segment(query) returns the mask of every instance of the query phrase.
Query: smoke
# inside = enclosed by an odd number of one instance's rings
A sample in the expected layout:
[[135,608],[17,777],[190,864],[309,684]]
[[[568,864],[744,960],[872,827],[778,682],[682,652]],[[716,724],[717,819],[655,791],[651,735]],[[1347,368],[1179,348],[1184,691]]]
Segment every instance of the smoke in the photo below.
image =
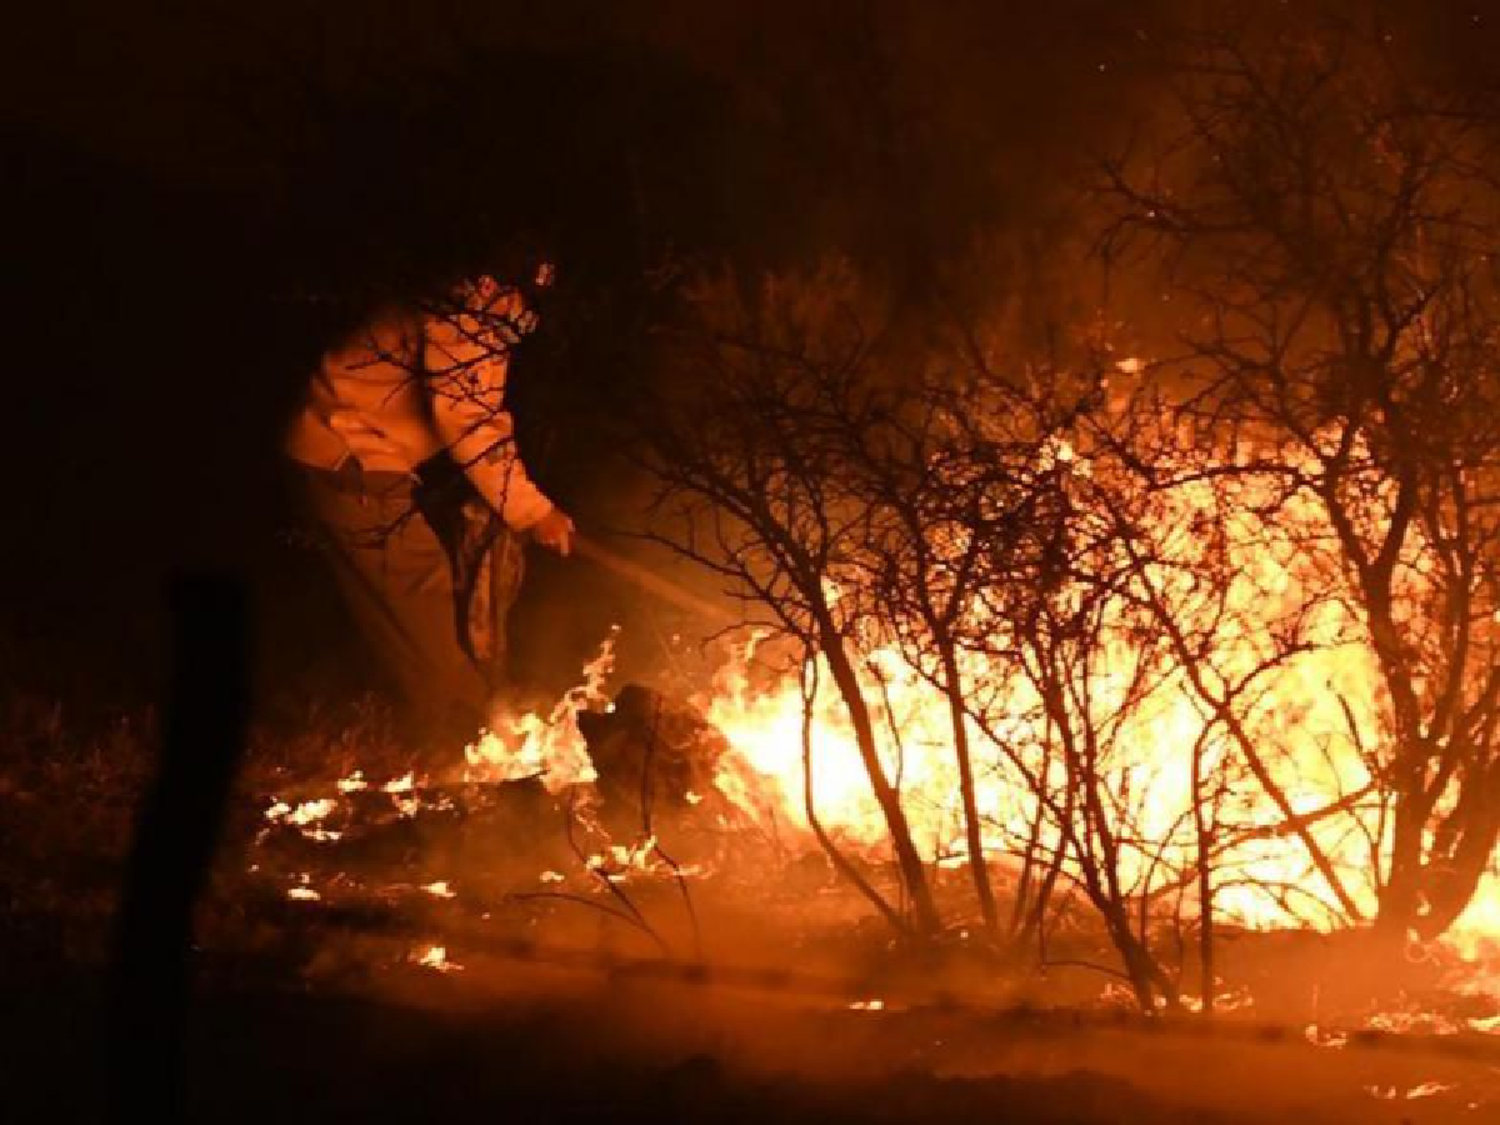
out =
[[[544,355],[527,358],[533,444],[545,476],[587,513],[614,522],[636,502],[632,478],[601,465],[598,414],[609,414],[651,377],[662,284],[691,260],[724,259],[748,276],[844,254],[891,292],[890,308],[920,329],[939,300],[991,313],[1002,304],[1032,342],[1096,314],[1103,296],[1084,283],[1080,189],[1097,154],[1140,130],[1170,69],[1169,33],[1183,18],[1218,18],[1222,2],[1068,0],[1042,5],[833,0],[714,3],[367,2],[209,2],[168,21],[84,0],[34,7],[16,19],[1,77],[6,141],[20,191],[11,212],[21,285],[6,372],[29,381],[35,418],[6,447],[11,475],[36,481],[31,511],[51,522],[8,557],[9,570],[68,591],[98,587],[97,542],[130,540],[141,587],[102,600],[133,600],[184,552],[260,566],[277,517],[264,498],[277,454],[276,427],[317,349],[375,290],[411,287],[527,227],[552,238],[565,269]],[[1488,3],[1350,0],[1330,10],[1392,23],[1393,47],[1478,90],[1490,85],[1496,20]],[[124,472],[160,514],[143,533],[131,504],[107,530],[91,518],[70,529],[46,513],[95,512]],[[202,389],[230,395],[236,427],[201,425]],[[570,667],[600,636],[591,624],[559,666]],[[80,630],[92,642],[111,615],[99,609]],[[59,449],[88,451],[54,474]]]

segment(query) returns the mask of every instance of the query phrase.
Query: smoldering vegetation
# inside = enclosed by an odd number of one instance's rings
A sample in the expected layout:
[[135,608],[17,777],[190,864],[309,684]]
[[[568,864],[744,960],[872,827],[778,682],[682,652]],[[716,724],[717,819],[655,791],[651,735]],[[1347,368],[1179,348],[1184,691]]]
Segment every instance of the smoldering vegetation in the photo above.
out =
[[[548,1116],[764,1114],[865,1120],[1010,1114],[1036,1120],[1461,1119],[1495,1104],[1482,1079],[1491,1002],[1452,984],[1451,961],[1400,964],[1400,942],[1258,933],[1213,904],[1251,891],[1333,924],[1439,937],[1475,895],[1493,851],[1491,605],[1489,283],[1491,16],[1474,4],[1332,4],[1276,14],[1254,5],[1067,3],[1020,13],[972,4],[550,6],[209,6],[144,36],[90,11],[100,45],[17,60],[5,80],[24,84],[7,123],[23,278],[8,364],[24,391],[24,423],[5,446],[19,529],[5,562],[9,834],[4,923],[18,996],[60,1009],[35,1042],[54,1045],[93,1013],[91,984],[157,722],[160,577],[189,565],[233,570],[255,586],[260,606],[256,724],[219,874],[199,919],[206,961],[197,1112],[220,1117],[226,1087],[246,1117],[294,1104],[387,1113],[436,1096],[543,1105]],[[631,557],[776,632],[784,669],[844,654],[822,673],[879,797],[889,707],[867,702],[868,629],[884,629],[947,711],[951,741],[974,735],[942,818],[906,817],[895,767],[876,815],[786,829],[799,798],[740,835],[695,831],[684,780],[670,821],[642,807],[653,767],[626,762],[598,837],[576,836],[569,799],[535,785],[402,784],[418,752],[365,693],[381,687],[334,608],[275,484],[276,431],[318,350],[370,308],[464,267],[498,269],[538,246],[557,257],[563,276],[543,334],[517,358],[517,403],[529,458],[586,525],[649,533]],[[516,629],[521,664],[545,710],[613,621],[622,624],[618,680],[652,682],[718,656],[702,623],[580,564],[538,566]],[[1314,614],[1351,601],[1373,632],[1376,704],[1340,728],[1366,772],[1313,807],[1288,797],[1296,757],[1260,704],[1261,678],[1316,646]],[[1184,672],[1221,758],[1195,745],[1192,813],[1163,832],[1109,761],[1128,741],[1087,695],[1117,653],[1128,632],[1140,672],[1120,714]],[[1309,497],[1353,530],[1300,540],[1321,582],[1242,667],[1216,647],[1245,617],[1228,509],[1273,477],[1247,508],[1274,531]],[[1039,771],[1021,737],[994,738],[996,681],[971,671],[976,653],[1036,689],[1054,757]],[[1151,1038],[1243,997],[1255,994],[1244,1035]],[[962,526],[993,548],[960,585],[931,527]],[[1022,818],[1005,820],[981,800],[1001,747],[1013,751]],[[1248,874],[1232,849],[1292,840],[1297,877]],[[1349,440],[1315,469],[1261,455],[1289,435],[1317,456],[1330,423]],[[1397,837],[1351,866],[1337,824]],[[1414,592],[1379,560],[1424,558],[1437,583]],[[491,1023],[453,1013],[491,999],[520,1014]],[[376,1060],[389,1081],[328,1079]],[[1396,537],[1386,487],[1413,497]],[[1310,306],[1322,317],[1311,345],[1291,329]],[[1214,482],[1190,504],[1170,499],[1191,477]],[[1260,103],[1235,78],[1273,81]],[[1427,614],[1431,644],[1402,643]],[[949,867],[929,861],[939,823]],[[203,1045],[244,1035],[242,1054]],[[874,823],[881,847],[848,842]]]

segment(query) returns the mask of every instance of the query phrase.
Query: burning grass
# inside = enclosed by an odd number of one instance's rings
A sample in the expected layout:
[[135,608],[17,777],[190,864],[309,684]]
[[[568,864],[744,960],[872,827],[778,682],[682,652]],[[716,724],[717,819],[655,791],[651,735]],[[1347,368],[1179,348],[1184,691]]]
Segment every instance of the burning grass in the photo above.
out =
[[[328,1068],[368,1066],[355,1047],[381,1026],[393,1067],[444,1042],[465,1058],[474,1036],[516,1044],[515,1060],[537,1074],[568,1074],[576,1097],[621,1100],[640,1114],[691,1087],[698,1106],[761,1104],[782,1113],[894,1121],[896,1107],[921,1105],[935,1119],[982,1109],[1034,1120],[1249,1120],[1244,1105],[1328,1120],[1470,1120],[1496,1097],[1481,1075],[1498,1004],[1476,988],[1465,996],[1447,985],[1457,964],[1434,964],[1406,978],[1406,996],[1336,995],[1329,983],[1351,980],[1349,947],[1312,934],[1245,934],[1226,939],[1223,1030],[1207,1038],[1188,1020],[1137,1024],[1133,1001],[1094,969],[1058,963],[1039,976],[1032,961],[957,928],[936,945],[899,944],[825,860],[815,840],[789,823],[775,836],[744,820],[730,833],[698,802],[657,797],[654,845],[641,848],[637,776],[616,792],[630,808],[577,821],[578,803],[534,780],[464,780],[469,761],[424,775],[392,737],[377,708],[364,708],[286,739],[258,736],[214,890],[199,914],[201,1021],[234,1029],[243,1057],[194,1048],[203,1082],[247,1080],[270,1095],[303,1068],[280,1059],[291,1008],[303,1005],[308,1026],[338,1026],[341,1046],[304,1044]],[[50,949],[48,958],[97,967],[131,809],[151,757],[144,729],[121,725],[107,746],[74,736],[36,710],[7,773],[29,821],[32,851],[13,855],[9,925],[22,916],[56,919],[81,938]],[[1107,963],[1111,946],[1086,909],[1074,909],[1058,925],[1052,953],[1057,962]],[[1188,1083],[1162,1076],[1242,1069],[1297,1077],[1272,1098],[1229,1079]],[[939,869],[933,882],[941,908],[956,915],[968,898],[966,873],[959,864]],[[325,1079],[315,1103],[363,1104],[376,1088]],[[900,876],[887,858],[859,858],[865,878],[896,895]],[[97,894],[77,894],[82,870],[95,870]],[[595,1061],[580,1074],[564,1063],[578,1051]],[[608,681],[598,681],[597,715],[607,717]],[[605,1046],[594,1035],[602,1022],[616,1029]],[[292,983],[307,999],[276,999]],[[271,986],[261,1001],[235,998]],[[66,834],[70,851],[48,849]],[[1014,891],[999,879],[1001,903]]]

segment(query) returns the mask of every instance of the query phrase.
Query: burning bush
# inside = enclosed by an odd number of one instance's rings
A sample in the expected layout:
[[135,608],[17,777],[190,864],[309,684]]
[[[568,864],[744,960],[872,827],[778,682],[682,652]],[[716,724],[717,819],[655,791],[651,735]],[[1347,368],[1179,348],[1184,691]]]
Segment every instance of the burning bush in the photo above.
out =
[[1211,441],[1244,449],[1263,485],[1262,511],[1275,520],[1291,509],[1305,510],[1309,531],[1299,549],[1311,581],[1304,596],[1345,604],[1372,662],[1374,706],[1350,718],[1349,731],[1380,794],[1380,813],[1363,821],[1381,928],[1394,936],[1443,934],[1470,904],[1494,850],[1500,819],[1495,759],[1500,680],[1497,643],[1496,417],[1497,289],[1493,263],[1500,214],[1493,107],[1422,81],[1391,53],[1389,33],[1269,21],[1197,40],[1172,107],[1178,125],[1145,158],[1111,167],[1108,194],[1119,212],[1106,245],[1163,270],[1153,281],[1168,286],[1184,327],[1183,410]]
[[[934,326],[920,349],[891,345],[890,312],[871,285],[842,263],[753,285],[720,277],[697,288],[677,352],[697,375],[694,393],[652,414],[662,536],[727,580],[761,624],[793,643],[781,682],[709,708],[735,749],[774,777],[839,868],[900,932],[932,937],[970,912],[935,893],[934,870],[963,867],[985,931],[1042,943],[1075,892],[1098,913],[1143,1006],[1179,1001],[1186,935],[1196,935],[1198,987],[1212,994],[1214,921],[1335,927],[1375,920],[1382,932],[1436,938],[1474,899],[1500,831],[1494,760],[1500,690],[1496,622],[1493,198],[1489,125],[1463,107],[1430,101],[1350,36],[1330,33],[1290,59],[1224,38],[1198,44],[1179,101],[1189,132],[1154,149],[1154,160],[1110,167],[1109,265],[1166,285],[1194,327],[1185,359],[1122,360],[1100,332],[1065,365],[1019,354],[1003,373],[970,331]],[[900,879],[895,897],[845,854],[888,849]],[[997,877],[1010,889],[1009,918],[1002,924]]]

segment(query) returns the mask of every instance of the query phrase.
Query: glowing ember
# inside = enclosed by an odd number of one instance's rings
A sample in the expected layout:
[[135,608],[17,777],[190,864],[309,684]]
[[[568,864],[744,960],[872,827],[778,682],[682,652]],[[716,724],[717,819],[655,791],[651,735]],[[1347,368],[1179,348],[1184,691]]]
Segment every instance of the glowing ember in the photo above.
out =
[[297,884],[287,890],[286,897],[290,900],[311,902],[320,901],[322,897],[320,893],[310,886],[311,876],[303,871],[296,876]]
[[439,944],[431,944],[415,960],[419,966],[443,973],[449,973],[463,970],[463,966],[448,959],[446,947]]
[[[1244,986],[1220,992],[1213,996],[1213,1007],[1215,1011],[1226,1012],[1247,1010],[1254,1007],[1254,996]],[[1201,997],[1187,995],[1182,997],[1182,1004],[1187,1010],[1196,1012],[1204,1010],[1204,1003]],[[1313,1038],[1316,1030],[1309,1028],[1309,1039]]]
[[1342,1049],[1348,1046],[1349,1040],[1348,1034],[1344,1032],[1326,1030],[1313,1023],[1304,1030],[1304,1038],[1312,1045],[1335,1049]]
[[337,830],[323,827],[321,823],[337,809],[337,802],[329,797],[304,802],[294,807],[282,801],[274,801],[264,814],[266,820],[274,824],[282,824],[296,828],[304,838],[320,843],[333,843],[341,839],[343,834]]
[[416,816],[422,810],[422,802],[419,797],[398,792],[391,794],[392,803],[403,817],[411,818]]
[[305,802],[296,807],[285,819],[293,825],[304,826],[323,819],[333,812],[336,806],[335,802],[331,799],[324,798]]
[[1382,1100],[1417,1100],[1436,1096],[1457,1089],[1457,1085],[1433,1081],[1429,1081],[1404,1090],[1399,1087],[1391,1085],[1374,1085],[1364,1087],[1365,1091],[1373,1097]]
[[415,776],[411,771],[404,775],[385,784],[381,789],[386,793],[394,795],[409,793],[415,789]]

